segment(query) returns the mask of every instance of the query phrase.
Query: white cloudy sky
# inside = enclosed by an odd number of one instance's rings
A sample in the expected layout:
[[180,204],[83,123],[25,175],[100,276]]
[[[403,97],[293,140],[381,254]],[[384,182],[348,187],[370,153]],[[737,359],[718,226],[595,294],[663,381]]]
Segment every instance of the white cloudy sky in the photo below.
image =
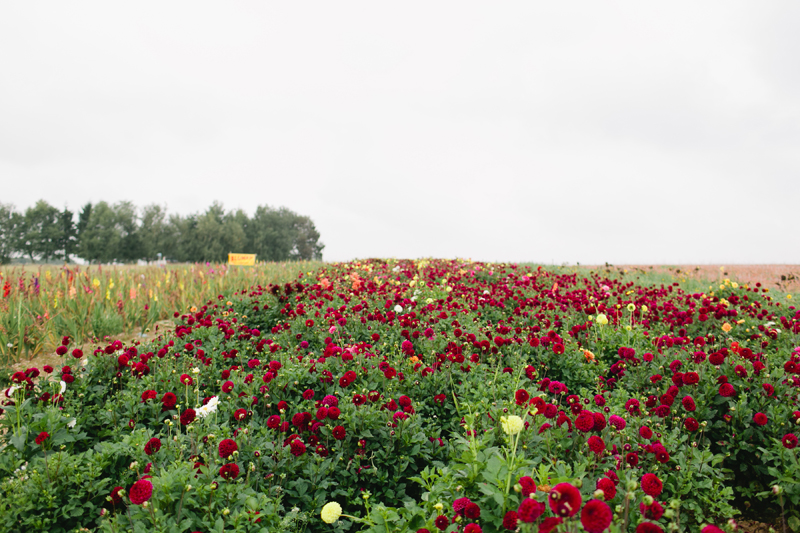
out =
[[0,7],[0,200],[23,209],[41,199],[76,210],[87,201],[158,203],[183,214],[204,210],[213,200],[252,213],[259,204],[284,206],[312,218],[322,235],[327,261],[371,257],[467,257],[484,260],[603,263],[800,263],[800,241],[797,228],[800,175],[800,5],[795,2],[224,2],[5,2]]

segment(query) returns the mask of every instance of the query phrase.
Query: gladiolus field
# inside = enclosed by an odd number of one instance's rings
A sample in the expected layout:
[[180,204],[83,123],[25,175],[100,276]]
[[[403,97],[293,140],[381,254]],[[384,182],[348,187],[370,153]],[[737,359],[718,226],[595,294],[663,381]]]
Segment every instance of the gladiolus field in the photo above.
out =
[[[800,531],[800,464],[798,458],[800,371],[800,315],[789,296],[724,279],[701,289],[677,283],[639,283],[598,270],[564,273],[539,267],[454,260],[369,260],[301,266],[288,275],[231,278],[187,273],[167,274],[173,296],[161,299],[157,317],[149,291],[164,288],[164,273],[112,274],[113,282],[80,273],[72,300],[69,273],[51,275],[52,291],[38,303],[27,291],[2,308],[7,359],[15,361],[28,351],[56,351],[60,363],[16,371],[0,390],[0,531],[17,532],[415,532],[604,532],[735,531],[738,521],[757,520]],[[114,308],[142,328],[170,315],[175,325],[144,342],[105,341],[86,349],[86,340],[103,340],[95,327],[104,315],[114,319]],[[42,311],[61,316],[64,323],[47,324]]]

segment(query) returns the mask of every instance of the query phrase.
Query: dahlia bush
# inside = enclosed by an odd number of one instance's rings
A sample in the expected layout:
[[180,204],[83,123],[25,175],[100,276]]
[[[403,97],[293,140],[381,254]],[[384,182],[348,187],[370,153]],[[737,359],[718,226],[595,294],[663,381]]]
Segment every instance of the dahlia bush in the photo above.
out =
[[66,336],[61,343],[62,365],[14,373],[10,387],[0,391],[0,531],[165,531],[186,532],[349,531],[486,532],[509,531],[715,531],[757,509],[766,520],[783,514],[790,528],[800,529],[800,468],[797,457],[800,379],[800,312],[761,289],[724,281],[703,292],[687,293],[676,285],[637,286],[596,272],[583,277],[516,265],[437,260],[371,260],[329,265],[281,285],[245,287],[174,313],[175,328],[150,343],[127,345],[115,341],[84,354]]

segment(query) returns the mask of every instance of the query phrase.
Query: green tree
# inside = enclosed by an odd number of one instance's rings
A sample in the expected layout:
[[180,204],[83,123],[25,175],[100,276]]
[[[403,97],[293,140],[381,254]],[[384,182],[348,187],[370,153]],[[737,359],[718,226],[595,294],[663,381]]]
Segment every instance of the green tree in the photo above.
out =
[[202,254],[202,249],[197,238],[197,215],[193,214],[185,217],[176,214],[169,217],[168,233],[171,238],[171,243],[168,249],[164,252],[166,258],[180,262],[189,262],[196,261]]
[[59,234],[57,242],[57,256],[67,262],[71,261],[71,256],[77,252],[77,229],[74,220],[74,215],[69,209],[65,208],[59,215]]
[[163,256],[167,254],[168,250],[173,247],[176,237],[172,231],[167,219],[166,208],[156,204],[151,204],[143,208],[141,218],[141,222],[139,231],[141,247],[141,254],[142,258],[151,261],[157,259],[159,253]]
[[116,223],[116,216],[113,209],[106,202],[102,201],[91,207],[89,216],[85,226],[80,234],[79,253],[80,257],[90,262],[110,263],[116,258],[122,237]]
[[19,230],[22,223],[22,215],[18,213],[13,205],[0,203],[0,264],[6,264],[10,263],[13,254],[18,251],[19,235]]
[[314,224],[308,216],[296,216],[293,222],[294,246],[289,258],[293,260],[322,260],[322,252],[325,245],[319,242],[320,234],[316,229]]
[[137,209],[131,202],[127,201],[117,202],[113,207],[115,227],[120,237],[119,243],[114,255],[114,259],[120,262],[127,263],[134,262],[143,257],[143,249],[140,237],[138,220]]
[[271,261],[302,260],[321,259],[324,245],[319,242],[319,234],[310,218],[299,215],[284,207],[277,209],[262,205],[258,207],[247,228],[249,250],[257,254],[259,259]]
[[55,258],[58,253],[59,237],[60,232],[59,227],[60,211],[43,200],[39,200],[36,205],[26,210],[24,217],[24,224],[21,239],[21,249],[33,261],[38,258],[48,261]]

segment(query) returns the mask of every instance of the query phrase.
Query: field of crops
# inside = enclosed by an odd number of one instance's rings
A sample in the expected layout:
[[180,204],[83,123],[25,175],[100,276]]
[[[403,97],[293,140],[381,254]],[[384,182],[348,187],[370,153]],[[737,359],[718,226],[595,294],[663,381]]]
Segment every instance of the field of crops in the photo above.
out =
[[230,267],[224,264],[169,265],[158,267],[103,266],[85,267],[75,265],[55,266],[0,267],[0,365],[26,360],[44,352],[54,350],[63,336],[69,336],[75,344],[101,339],[107,336],[146,330],[159,320],[165,319],[195,303],[205,301],[221,293],[256,284],[281,283],[294,279],[299,271],[313,270],[323,263],[317,262],[263,263],[253,268]]
[[[0,531],[266,532],[271,531],[462,532],[598,532],[733,531],[739,518],[757,518],[800,530],[800,467],[797,456],[800,379],[800,316],[789,296],[722,278],[712,286],[646,283],[605,272],[443,260],[366,260],[340,264],[284,266],[280,272],[222,271],[216,266],[141,271],[58,271],[21,277],[4,272],[2,335],[11,361],[56,343],[60,363],[17,372],[0,392]],[[174,330],[146,343],[103,342],[93,351],[79,349],[80,341],[151,323],[174,312]],[[110,316],[123,323],[102,331]]]

